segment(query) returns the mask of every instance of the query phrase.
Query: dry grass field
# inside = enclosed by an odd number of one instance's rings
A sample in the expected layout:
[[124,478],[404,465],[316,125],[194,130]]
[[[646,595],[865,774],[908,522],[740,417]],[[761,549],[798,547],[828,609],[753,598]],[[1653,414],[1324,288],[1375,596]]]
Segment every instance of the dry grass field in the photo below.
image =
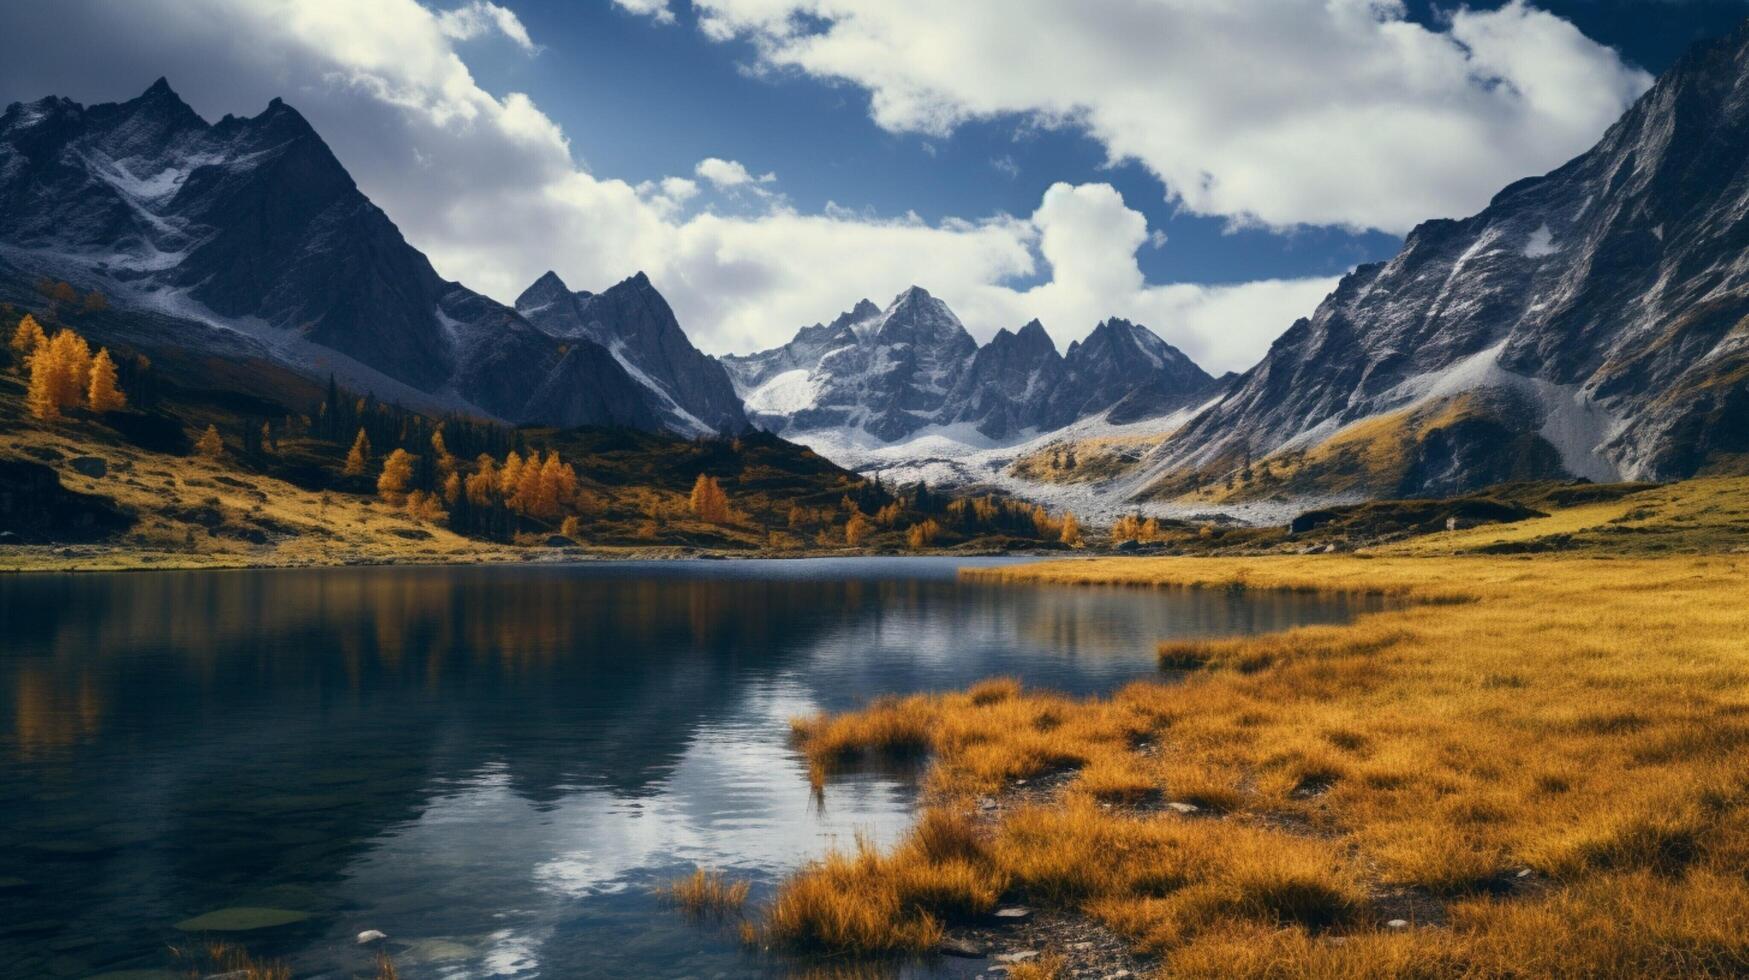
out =
[[[1525,522],[1415,538],[1384,554],[1195,558],[1104,558],[976,570],[967,574],[1012,582],[1123,583],[1152,588],[1281,589],[1387,594],[1399,604],[1346,625],[1162,647],[1162,665],[1185,670],[1182,681],[1136,683],[1105,699],[1074,700],[994,680],[962,693],[877,702],[856,715],[798,720],[797,735],[823,781],[839,768],[882,756],[928,757],[927,809],[911,837],[889,852],[867,847],[807,867],[779,893],[764,920],[768,942],[798,950],[927,950],[949,923],[1013,901],[1082,913],[1112,927],[1171,976],[1729,976],[1749,972],[1749,480],[1717,479],[1686,482]],[[979,819],[991,800],[1047,776],[1061,789]]]

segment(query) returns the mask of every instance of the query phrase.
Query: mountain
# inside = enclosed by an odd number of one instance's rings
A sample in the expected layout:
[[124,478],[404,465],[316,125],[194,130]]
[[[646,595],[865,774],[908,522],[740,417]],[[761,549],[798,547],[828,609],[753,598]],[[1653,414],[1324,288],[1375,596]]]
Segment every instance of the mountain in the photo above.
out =
[[1056,412],[1061,424],[1109,410],[1108,421],[1121,424],[1164,415],[1187,406],[1211,394],[1217,382],[1187,356],[1147,328],[1114,317],[1099,324],[1084,340],[1072,342],[1064,359],[1066,372],[1063,387],[1063,405]]
[[642,272],[598,294],[572,291],[550,270],[518,297],[515,309],[538,329],[554,337],[590,340],[605,347],[625,370],[657,396],[657,406],[665,426],[676,431],[701,433],[744,430],[749,423],[724,365],[693,347],[666,301]]
[[949,399],[949,408],[942,421],[972,423],[984,436],[997,440],[1010,438],[1029,428],[1054,428],[1065,370],[1064,360],[1042,325],[1036,318],[1014,333],[1003,327],[989,342],[977,350]]
[[[133,101],[85,107],[61,97],[10,105],[0,117],[0,273],[18,282],[45,275],[104,292],[114,304],[169,318],[180,326],[139,340],[264,358],[417,407],[467,411],[515,422],[676,427],[691,431],[739,421],[736,411],[707,412],[698,426],[677,418],[661,376],[639,377],[602,341],[549,334],[512,309],[442,277],[356,185],[306,119],[277,98],[259,116],[206,123],[161,78]],[[609,316],[626,316],[627,349],[641,352],[656,306],[672,320],[665,305],[646,296],[601,311],[593,337],[607,337],[622,325]],[[689,363],[673,337],[664,333],[651,344],[675,364]],[[716,378],[709,396],[721,400],[725,379]]]
[[833,429],[860,430],[890,442],[932,423],[978,346],[946,304],[914,285],[877,314],[866,300],[830,324],[804,328],[788,345],[758,354],[724,359],[749,406],[761,423],[777,431]]
[[[1107,320],[1062,356],[1041,323],[1034,319],[1015,332],[1004,328],[980,348],[945,303],[914,285],[881,311],[866,299],[828,324],[803,327],[789,343],[757,354],[725,357],[724,363],[757,423],[806,441],[811,431],[850,436],[861,432],[883,443],[898,443],[929,427],[970,426],[985,439],[1001,443],[1039,434],[1106,412],[1118,423],[1167,414],[1207,397],[1216,383],[1187,357],[1144,327],[1118,319]],[[852,438],[826,440],[835,445],[861,442]]]
[[1678,478],[1712,467],[1740,465],[1749,449],[1749,194],[1749,28],[1748,24],[1732,36],[1693,47],[1585,153],[1556,170],[1506,187],[1482,212],[1462,220],[1431,220],[1412,230],[1394,259],[1354,270],[1309,318],[1295,322],[1218,403],[1182,428],[1148,463],[1157,477],[1150,494],[1167,497],[1254,460],[1271,456],[1291,490],[1413,495],[1455,492],[1504,479],[1567,475],[1601,480]]

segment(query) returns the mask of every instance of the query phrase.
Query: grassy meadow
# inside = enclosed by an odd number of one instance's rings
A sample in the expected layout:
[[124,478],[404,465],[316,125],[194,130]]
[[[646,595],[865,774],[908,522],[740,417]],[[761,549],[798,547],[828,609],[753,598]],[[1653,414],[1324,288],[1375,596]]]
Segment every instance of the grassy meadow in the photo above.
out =
[[1013,901],[1090,917],[1118,932],[1166,976],[1725,976],[1749,972],[1749,493],[1749,479],[1720,478],[1663,486],[1513,524],[1421,536],[1358,554],[1083,559],[966,572],[1013,583],[1120,583],[1152,588],[1281,589],[1389,594],[1393,607],[1346,625],[1162,646],[1159,657],[1183,679],[1133,684],[1106,699],[1075,700],[994,680],[964,692],[875,702],[855,715],[797,720],[797,737],[823,782],[844,767],[892,756],[930,758],[925,809],[913,834],[889,852],[866,846],[812,864],[785,885],[763,917],[764,941],[795,950],[902,952],[931,949],[947,927]]

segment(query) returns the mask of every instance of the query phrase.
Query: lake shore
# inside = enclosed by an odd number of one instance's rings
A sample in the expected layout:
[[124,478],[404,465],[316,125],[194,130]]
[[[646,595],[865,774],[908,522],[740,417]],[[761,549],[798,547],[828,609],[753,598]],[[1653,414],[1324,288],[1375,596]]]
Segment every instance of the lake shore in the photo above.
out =
[[[980,581],[1386,594],[1404,603],[1344,625],[1161,646],[1161,663],[1188,671],[1182,683],[1137,682],[1108,699],[1076,699],[1000,685],[877,703],[860,712],[798,723],[798,738],[827,782],[837,768],[895,754],[931,758],[921,829],[891,852],[864,852],[804,869],[773,902],[771,942],[803,949],[917,950],[930,926],[987,916],[998,902],[1084,917],[1123,936],[1131,950],[1175,975],[1738,975],[1749,961],[1749,665],[1744,580],[1742,480],[1677,487],[1620,514],[1553,514],[1538,528],[1475,529],[1530,542],[1555,533],[1583,544],[1576,555],[1446,555],[1468,532],[1374,556],[1069,560],[965,572]],[[1697,541],[1716,552],[1647,557],[1648,544]],[[1052,789],[1015,803],[1017,790],[1044,780]]]

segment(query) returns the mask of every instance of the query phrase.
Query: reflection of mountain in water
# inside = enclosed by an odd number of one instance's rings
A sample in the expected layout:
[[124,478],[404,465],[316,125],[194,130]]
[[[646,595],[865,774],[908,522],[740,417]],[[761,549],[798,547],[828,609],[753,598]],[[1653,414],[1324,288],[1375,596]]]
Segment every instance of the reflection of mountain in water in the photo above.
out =
[[[958,687],[987,674],[1012,674],[1033,685],[1094,692],[1152,672],[1153,641],[1175,633],[1235,631],[1341,617],[1347,609],[1308,599],[1077,589],[1024,590],[958,583],[949,563],[759,563],[523,568],[376,569],[21,578],[0,581],[0,615],[11,635],[0,676],[0,790],[0,876],[54,885],[0,893],[0,918],[60,934],[104,937],[103,948],[158,950],[167,924],[218,905],[252,904],[332,911],[339,902],[420,915],[409,893],[485,918],[538,865],[548,891],[655,860],[676,840],[713,847],[712,834],[758,837],[760,853],[779,864],[815,845],[785,800],[803,775],[782,741],[786,714],[851,706],[877,693]],[[41,947],[42,935],[13,935],[0,924],[0,955]],[[545,837],[539,813],[563,814],[564,833]],[[869,798],[861,814],[899,813],[898,802]],[[281,937],[291,950],[315,940],[294,930]],[[500,822],[473,825],[487,803]]]

